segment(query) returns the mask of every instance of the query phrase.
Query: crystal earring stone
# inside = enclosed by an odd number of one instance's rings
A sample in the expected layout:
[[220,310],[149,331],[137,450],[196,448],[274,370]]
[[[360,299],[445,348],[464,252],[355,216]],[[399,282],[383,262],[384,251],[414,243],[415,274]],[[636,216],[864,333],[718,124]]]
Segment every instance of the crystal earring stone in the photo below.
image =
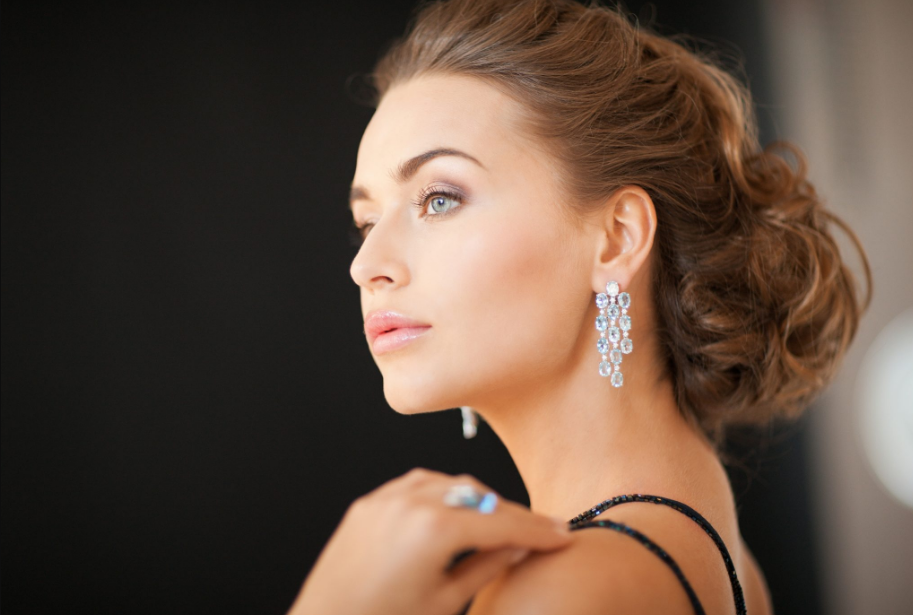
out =
[[620,370],[623,354],[630,354],[633,348],[632,341],[629,336],[631,325],[631,318],[627,313],[631,303],[631,298],[628,292],[620,292],[620,287],[618,281],[611,281],[606,284],[606,293],[597,293],[596,304],[600,311],[595,323],[596,329],[601,333],[597,341],[597,350],[602,357],[599,367],[599,374],[604,377],[610,377],[610,381],[614,387],[621,387],[623,383],[623,375]]
[[463,434],[465,439],[469,439],[475,437],[477,433],[478,415],[468,406],[462,406],[461,410],[463,422],[462,424],[463,428]]
[[619,342],[621,338],[621,332],[619,328],[614,326],[608,328],[607,332],[609,341],[613,343]]
[[633,347],[632,340],[626,337],[621,340],[620,348],[621,346],[621,352],[625,354],[631,354]]

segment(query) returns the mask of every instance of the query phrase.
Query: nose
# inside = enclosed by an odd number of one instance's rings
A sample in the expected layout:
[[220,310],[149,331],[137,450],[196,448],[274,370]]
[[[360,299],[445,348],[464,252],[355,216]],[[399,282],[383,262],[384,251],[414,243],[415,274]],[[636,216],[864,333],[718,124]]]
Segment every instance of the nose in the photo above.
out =
[[408,284],[409,275],[404,256],[406,240],[404,229],[398,228],[392,211],[390,215],[384,216],[371,228],[350,266],[350,275],[355,283],[363,289],[373,291],[385,287],[396,287]]

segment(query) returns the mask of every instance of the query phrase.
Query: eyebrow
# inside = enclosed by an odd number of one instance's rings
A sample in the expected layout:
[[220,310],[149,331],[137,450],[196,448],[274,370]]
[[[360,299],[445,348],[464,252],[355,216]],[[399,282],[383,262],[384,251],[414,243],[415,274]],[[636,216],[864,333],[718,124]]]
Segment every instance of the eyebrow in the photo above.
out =
[[[462,151],[452,148],[435,148],[413,157],[401,163],[395,170],[391,172],[393,178],[397,183],[402,184],[410,180],[424,163],[441,156],[458,156],[469,160],[473,162],[483,169],[485,169],[484,165],[474,157]],[[350,188],[349,203],[350,210],[352,205],[355,200],[370,199],[367,189],[363,187],[354,185]]]

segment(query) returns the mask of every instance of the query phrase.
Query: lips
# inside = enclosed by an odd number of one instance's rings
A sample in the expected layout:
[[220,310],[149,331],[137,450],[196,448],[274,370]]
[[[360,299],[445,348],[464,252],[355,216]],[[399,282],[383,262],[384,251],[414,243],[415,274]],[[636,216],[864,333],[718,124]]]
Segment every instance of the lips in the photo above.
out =
[[398,333],[398,337],[412,338],[430,328],[429,324],[412,319],[394,311],[384,310],[376,310],[368,313],[365,323],[365,333],[371,346],[375,346],[375,341],[379,336],[388,334],[392,331],[403,330]]

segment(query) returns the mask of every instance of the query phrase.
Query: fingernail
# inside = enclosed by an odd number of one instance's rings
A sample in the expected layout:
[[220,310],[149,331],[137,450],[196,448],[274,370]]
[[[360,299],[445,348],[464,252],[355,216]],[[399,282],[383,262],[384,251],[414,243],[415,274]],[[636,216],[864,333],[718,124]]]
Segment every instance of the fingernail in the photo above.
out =
[[519,549],[514,552],[510,559],[510,563],[514,564],[521,560],[529,553],[529,549]]

